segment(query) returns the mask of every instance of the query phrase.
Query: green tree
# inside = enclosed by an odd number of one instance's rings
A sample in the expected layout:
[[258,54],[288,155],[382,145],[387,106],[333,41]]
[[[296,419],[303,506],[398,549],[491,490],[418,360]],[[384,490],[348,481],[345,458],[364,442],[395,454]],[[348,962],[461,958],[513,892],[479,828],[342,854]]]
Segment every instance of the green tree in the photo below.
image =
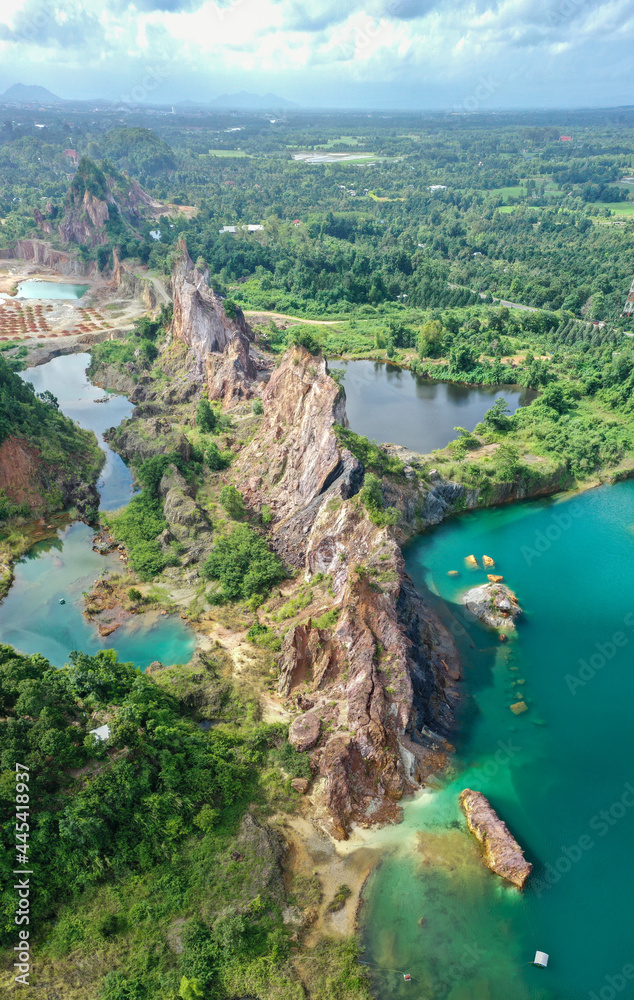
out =
[[238,519],[246,513],[242,497],[238,489],[233,485],[226,485],[221,489],[219,497],[219,502],[227,512],[232,519]]
[[196,422],[199,429],[205,433],[213,433],[216,429],[218,418],[217,414],[215,410],[207,399],[203,398],[198,404],[196,414]]
[[269,548],[265,541],[253,529],[246,525],[236,525],[228,536],[220,539],[205,563],[202,572],[207,579],[217,580],[221,585],[221,599],[228,600],[247,599],[255,595],[266,594],[275,583],[280,581],[286,575],[281,561]]

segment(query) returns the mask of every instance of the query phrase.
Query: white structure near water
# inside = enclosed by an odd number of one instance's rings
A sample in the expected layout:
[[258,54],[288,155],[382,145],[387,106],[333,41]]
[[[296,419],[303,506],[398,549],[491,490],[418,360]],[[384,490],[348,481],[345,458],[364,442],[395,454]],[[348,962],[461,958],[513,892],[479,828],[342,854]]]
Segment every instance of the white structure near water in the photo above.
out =
[[536,966],[546,968],[548,964],[549,958],[548,954],[540,951],[536,951],[535,957],[533,963]]

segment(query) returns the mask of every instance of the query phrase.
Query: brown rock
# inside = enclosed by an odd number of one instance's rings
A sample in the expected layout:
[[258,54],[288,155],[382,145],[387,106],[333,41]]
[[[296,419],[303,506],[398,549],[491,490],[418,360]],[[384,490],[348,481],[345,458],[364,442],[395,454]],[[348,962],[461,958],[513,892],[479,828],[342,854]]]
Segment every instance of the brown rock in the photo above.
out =
[[291,780],[291,787],[296,791],[301,794],[305,794],[308,790],[309,786],[309,781],[304,778],[296,778]]
[[522,714],[528,710],[528,706],[524,700],[522,700],[515,703],[510,706],[510,710],[516,715]]
[[523,888],[532,870],[532,864],[526,861],[519,845],[509,831],[505,823],[499,818],[487,799],[481,792],[465,789],[460,793],[459,800],[460,806],[466,817],[469,829],[480,842],[484,850],[485,863],[490,870],[511,882],[519,888]]
[[102,637],[107,637],[116,631],[120,627],[120,623],[116,623],[104,624],[100,624],[98,627],[99,635]]
[[495,583],[499,583],[503,582],[504,577],[501,575],[487,574],[487,578],[490,582]]
[[290,728],[289,733],[289,742],[299,753],[308,750],[315,746],[319,739],[321,730],[321,721],[315,714],[307,713],[295,719]]
[[495,561],[490,557],[487,555],[483,555],[482,559],[484,567],[487,568],[492,567],[495,565]]
[[470,555],[465,558],[465,563],[470,567],[478,567],[478,563],[476,558],[474,555]]
[[459,575],[459,571],[455,570],[450,570],[447,575],[451,577],[458,577]]

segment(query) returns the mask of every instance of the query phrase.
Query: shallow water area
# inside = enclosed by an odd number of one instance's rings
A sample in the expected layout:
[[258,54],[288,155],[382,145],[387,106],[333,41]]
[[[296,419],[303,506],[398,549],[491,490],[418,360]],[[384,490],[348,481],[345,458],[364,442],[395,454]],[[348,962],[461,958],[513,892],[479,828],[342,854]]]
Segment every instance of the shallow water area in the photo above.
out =
[[[634,696],[631,650],[634,632],[634,481],[597,489],[562,502],[540,501],[463,515],[418,538],[405,551],[408,572],[453,633],[461,654],[465,676],[455,759],[450,773],[439,781],[434,791],[405,805],[402,847],[388,852],[366,888],[361,924],[368,963],[381,998],[410,996],[416,1000],[589,1000],[613,1000],[633,985],[623,972],[633,965],[634,873],[630,855],[634,831],[634,780],[631,706]],[[485,793],[535,866],[523,894],[485,868],[457,804],[458,793],[467,786]],[[495,570],[516,593],[525,613],[515,635],[506,643],[465,613],[459,600],[466,588],[486,581],[482,555],[495,558]],[[551,954],[547,970],[531,964],[537,949]],[[515,717],[508,706],[525,699],[529,710]],[[479,569],[469,569],[463,560],[474,553]]]
[[[196,646],[195,632],[179,617],[149,612],[134,616],[107,638],[100,638],[97,627],[82,616],[82,595],[104,571],[121,569],[118,553],[103,556],[91,549],[95,530],[80,521],[57,529],[55,536],[39,542],[15,565],[13,586],[0,606],[0,642],[12,644],[23,653],[41,653],[57,667],[63,666],[72,650],[94,653],[103,648],[114,648],[123,660],[131,661],[144,670],[154,659],[166,664],[188,662]],[[133,406],[124,396],[106,392],[92,384],[85,373],[90,359],[88,353],[57,357],[46,364],[21,374],[39,392],[50,391],[57,397],[61,410],[83,427],[93,430],[107,456],[98,484],[102,509],[113,510],[125,505],[134,493],[132,476],[124,461],[103,442],[103,431],[131,414]],[[53,518],[54,525],[66,519]]]
[[144,670],[154,659],[166,664],[189,661],[196,645],[195,633],[177,616],[162,617],[156,611],[134,616],[107,638],[101,638],[95,626],[82,615],[82,596],[104,570],[118,570],[118,554],[103,556],[92,550],[93,529],[81,522],[76,522],[57,533],[57,537],[36,544],[16,566],[13,586],[0,608],[0,642],[11,644],[24,653],[41,653],[57,668],[67,663],[69,651],[78,650],[92,654],[106,648],[115,649],[122,660],[131,661]]
[[82,298],[90,286],[63,282],[36,280],[26,280],[18,283],[17,298],[24,299],[37,299],[41,300],[62,299],[76,300]]
[[368,360],[345,361],[332,357],[328,367],[345,369],[343,383],[346,393],[346,409],[351,429],[379,443],[397,443],[423,454],[445,446],[457,436],[455,427],[460,425],[471,432],[499,397],[505,399],[511,412],[535,399],[536,392],[516,386],[474,386],[424,379],[399,366]]

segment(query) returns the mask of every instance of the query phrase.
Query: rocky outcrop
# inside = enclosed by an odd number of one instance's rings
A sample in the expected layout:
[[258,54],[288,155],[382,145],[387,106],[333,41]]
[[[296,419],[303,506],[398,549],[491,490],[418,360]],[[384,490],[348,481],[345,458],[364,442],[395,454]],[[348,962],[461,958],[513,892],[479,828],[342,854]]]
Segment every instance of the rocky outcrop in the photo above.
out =
[[33,516],[47,512],[75,507],[79,517],[88,521],[94,520],[99,504],[99,496],[95,484],[96,470],[87,470],[88,456],[77,454],[73,465],[67,462],[49,462],[44,460],[39,448],[20,437],[11,435],[0,444],[0,491],[15,504],[27,504]]
[[517,601],[516,595],[504,584],[497,582],[491,582],[473,588],[462,595],[462,600],[468,611],[481,621],[494,628],[500,628],[513,629],[517,618],[522,614],[522,610]]
[[127,461],[136,461],[140,463],[157,455],[177,453],[186,461],[190,460],[192,452],[191,444],[185,435],[173,429],[171,422],[166,416],[155,416],[141,422],[133,419],[124,420],[117,428],[110,429],[104,433],[104,439]]
[[154,311],[162,306],[168,306],[170,302],[169,296],[159,280],[139,272],[138,266],[133,267],[129,262],[121,261],[115,247],[113,251],[113,262],[111,286],[123,298],[138,301],[149,311]]
[[521,848],[508,829],[506,825],[498,816],[485,796],[480,792],[465,788],[459,795],[459,804],[467,820],[468,827],[483,847],[485,863],[490,870],[506,879],[519,888],[523,888],[532,870],[532,864],[526,861]]
[[319,628],[309,620],[297,624],[287,632],[280,659],[279,692],[292,703],[312,706],[297,724],[301,729],[308,719],[321,721],[322,736],[312,754],[312,766],[320,777],[313,796],[322,808],[324,825],[334,837],[345,838],[353,821],[365,824],[398,817],[400,797],[420,784],[444,759],[457,696],[455,683],[459,675],[458,657],[448,634],[425,606],[404,574],[402,555],[390,528],[373,525],[356,496],[363,482],[364,467],[338,443],[333,424],[346,422],[344,397],[336,383],[329,377],[325,360],[297,347],[285,356],[263,392],[264,415],[256,437],[241,454],[234,469],[247,504],[256,508],[266,502],[273,512],[271,543],[287,561],[302,568],[308,581],[319,575],[330,575],[338,619],[332,628]]
[[181,239],[179,246],[179,255],[174,267],[171,280],[171,291],[174,309],[173,313],[172,334],[175,339],[186,343],[199,363],[205,369],[210,397],[228,401],[235,397],[247,397],[253,394],[252,384],[257,380],[258,370],[250,354],[250,346],[254,336],[240,309],[235,308],[235,315],[229,317],[225,310],[224,299],[210,287],[208,267],[199,268],[194,265],[189,255],[185,241]]
[[94,262],[84,263],[77,259],[71,254],[53,248],[45,242],[34,239],[19,239],[11,247],[0,250],[0,257],[29,261],[55,271],[66,276],[81,277],[87,277],[95,274],[96,266]]
[[159,494],[163,500],[163,513],[168,525],[167,531],[163,533],[162,539],[163,545],[167,547],[174,541],[178,542],[181,550],[180,559],[182,565],[202,564],[211,551],[212,545],[211,525],[206,515],[194,498],[194,490],[174,465],[170,465],[162,477],[159,488]]

